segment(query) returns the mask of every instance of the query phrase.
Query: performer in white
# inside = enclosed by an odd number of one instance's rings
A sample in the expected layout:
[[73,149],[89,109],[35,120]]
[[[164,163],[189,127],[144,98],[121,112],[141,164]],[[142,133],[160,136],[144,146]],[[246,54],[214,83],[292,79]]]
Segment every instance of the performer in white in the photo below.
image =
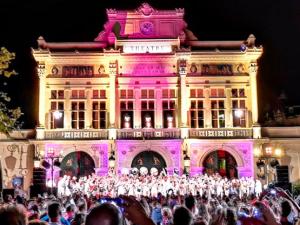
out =
[[256,180],[255,183],[255,192],[256,196],[259,196],[261,194],[262,190],[262,184],[260,180]]

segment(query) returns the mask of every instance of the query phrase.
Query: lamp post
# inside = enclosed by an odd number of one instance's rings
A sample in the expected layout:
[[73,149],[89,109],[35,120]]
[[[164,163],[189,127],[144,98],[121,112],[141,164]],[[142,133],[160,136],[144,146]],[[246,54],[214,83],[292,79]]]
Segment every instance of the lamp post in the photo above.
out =
[[115,150],[113,146],[113,144],[111,144],[111,151],[110,156],[108,160],[109,162],[109,169],[113,172],[114,172],[115,166]]
[[189,173],[190,163],[190,158],[185,152],[184,161],[184,168],[185,174],[188,174]]
[[184,158],[183,157],[184,170],[184,174],[188,175],[189,174],[190,162],[190,158],[187,153],[187,143],[183,143],[182,145]]

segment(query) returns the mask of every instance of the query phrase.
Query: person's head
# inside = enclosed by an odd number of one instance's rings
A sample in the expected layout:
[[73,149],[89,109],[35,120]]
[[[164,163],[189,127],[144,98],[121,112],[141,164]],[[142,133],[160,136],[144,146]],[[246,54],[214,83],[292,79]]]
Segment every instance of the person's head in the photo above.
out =
[[44,221],[36,220],[31,220],[33,221],[29,221],[28,225],[46,225],[48,224]]
[[25,208],[21,206],[9,205],[4,205],[0,207],[0,218],[1,224],[10,225],[25,225],[27,224],[27,220],[26,215]]
[[49,204],[48,209],[48,214],[50,221],[54,222],[59,221],[59,219],[61,215],[61,208],[59,203],[57,202],[53,202]]
[[85,201],[81,200],[80,201],[77,205],[78,209],[78,212],[82,213],[86,213],[87,211],[87,203]]
[[162,213],[163,217],[170,218],[172,218],[172,212],[170,208],[169,207],[165,207],[162,209]]
[[237,219],[235,211],[232,209],[228,208],[225,212],[226,212],[226,215],[225,220],[226,220],[228,225],[235,225],[237,223]]
[[185,206],[192,212],[194,210],[196,202],[195,203],[195,198],[191,195],[190,195],[186,197],[185,200]]
[[4,201],[5,203],[9,203],[12,202],[13,198],[12,199],[12,195],[8,194],[6,195],[4,195]]
[[287,201],[283,201],[281,204],[281,215],[282,217],[286,217],[290,214],[292,209],[289,202]]
[[71,204],[66,207],[66,211],[69,217],[73,217],[75,213],[75,205],[73,204]]
[[123,219],[121,213],[118,208],[114,205],[110,203],[104,203],[93,208],[87,216],[86,218],[85,225],[120,225],[123,223]]
[[191,212],[185,207],[181,206],[176,208],[173,217],[174,225],[191,225],[193,221]]
[[80,225],[84,223],[85,219],[85,214],[81,213],[77,213],[72,221],[71,225]]

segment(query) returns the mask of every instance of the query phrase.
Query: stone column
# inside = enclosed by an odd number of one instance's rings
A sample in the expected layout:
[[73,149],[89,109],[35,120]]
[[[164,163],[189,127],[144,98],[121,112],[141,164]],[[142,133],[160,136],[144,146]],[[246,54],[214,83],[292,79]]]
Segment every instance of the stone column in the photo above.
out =
[[109,97],[110,95],[109,101],[110,99],[109,108],[109,139],[116,139],[116,123],[115,119],[116,111],[116,84],[117,66],[117,61],[114,61],[109,63]]
[[187,118],[187,100],[188,102],[187,93],[186,81],[187,69],[187,64],[186,60],[182,59],[180,60],[179,61],[179,66],[180,84],[180,92],[181,96],[180,103],[181,121],[180,128],[181,126],[181,138],[186,138],[188,137]]
[[252,110],[251,108],[252,114],[252,118],[253,134],[253,138],[261,138],[261,129],[259,124],[258,123],[258,110],[257,91],[257,63],[255,62],[251,62],[249,71],[250,73],[250,80],[251,92],[251,96]]
[[36,138],[39,139],[44,139],[45,120],[46,106],[45,104],[46,100],[45,96],[46,90],[46,79],[45,62],[38,62],[38,68],[39,86],[39,117],[38,126],[36,129],[37,135],[36,133]]

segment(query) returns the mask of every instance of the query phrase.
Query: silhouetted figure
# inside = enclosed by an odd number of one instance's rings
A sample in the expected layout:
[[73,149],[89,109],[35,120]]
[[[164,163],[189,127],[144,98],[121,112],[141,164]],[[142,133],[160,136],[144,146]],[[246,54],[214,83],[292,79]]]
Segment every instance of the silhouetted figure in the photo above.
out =
[[17,206],[9,204],[10,205],[5,205],[0,207],[0,224],[11,225],[26,225],[27,223],[26,215],[25,212],[25,208],[24,208],[21,206]]
[[192,215],[190,211],[185,207],[181,206],[182,207],[179,207],[175,210],[173,218],[174,224],[172,225],[191,225],[193,221]]
[[123,223],[123,219],[121,213],[116,206],[113,205],[109,203],[104,203],[92,209],[88,215],[87,214],[85,225],[122,225]]

